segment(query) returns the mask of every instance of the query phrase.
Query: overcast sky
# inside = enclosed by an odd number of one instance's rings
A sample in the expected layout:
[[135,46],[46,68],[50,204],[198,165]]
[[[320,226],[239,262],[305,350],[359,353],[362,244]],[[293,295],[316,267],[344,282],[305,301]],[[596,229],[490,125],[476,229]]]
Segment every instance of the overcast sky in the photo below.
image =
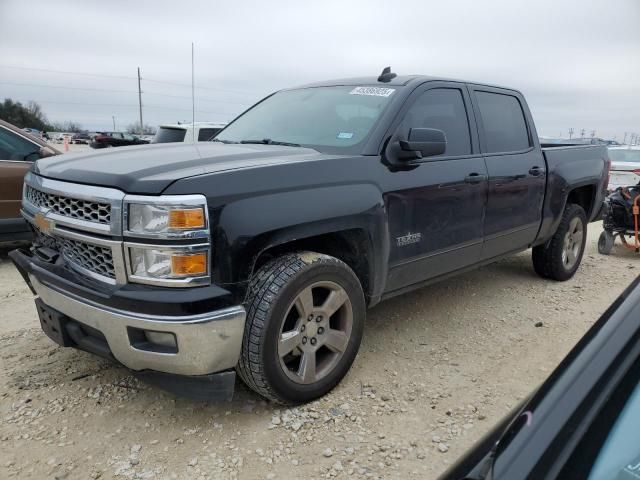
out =
[[0,0],[0,98],[39,102],[51,121],[74,120],[89,129],[112,129],[112,115],[119,130],[138,119],[136,67],[141,67],[144,122],[152,125],[191,119],[191,41],[195,42],[196,98],[196,121],[229,120],[259,98],[276,89],[327,79],[378,74],[386,64],[399,74],[420,73],[492,83],[518,88],[527,97],[541,136],[567,136],[569,127],[621,139],[625,132],[640,132],[640,0],[449,0],[445,2],[421,0],[367,1],[163,1],[66,1]]

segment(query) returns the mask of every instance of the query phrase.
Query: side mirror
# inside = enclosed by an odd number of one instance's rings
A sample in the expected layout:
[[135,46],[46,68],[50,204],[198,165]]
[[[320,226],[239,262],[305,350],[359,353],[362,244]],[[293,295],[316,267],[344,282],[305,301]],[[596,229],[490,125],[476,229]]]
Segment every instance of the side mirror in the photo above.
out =
[[24,155],[23,160],[26,161],[32,162],[37,160],[43,157],[44,148],[36,151],[28,153],[29,154]]
[[402,150],[409,152],[419,152],[424,157],[444,154],[446,150],[446,144],[447,142],[445,133],[441,130],[429,128],[410,128],[408,136],[408,140],[400,140],[399,143]]

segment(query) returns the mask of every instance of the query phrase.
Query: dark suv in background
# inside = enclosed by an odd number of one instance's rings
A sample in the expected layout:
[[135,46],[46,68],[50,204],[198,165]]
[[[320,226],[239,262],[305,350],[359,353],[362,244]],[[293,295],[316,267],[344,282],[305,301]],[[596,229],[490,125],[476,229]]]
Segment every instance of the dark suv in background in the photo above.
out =
[[89,145],[93,148],[105,148],[148,144],[149,141],[140,139],[139,137],[127,133],[119,132],[98,132]]
[[91,142],[91,138],[89,134],[85,132],[83,133],[78,133],[74,134],[71,140],[71,143],[76,144],[88,144]]

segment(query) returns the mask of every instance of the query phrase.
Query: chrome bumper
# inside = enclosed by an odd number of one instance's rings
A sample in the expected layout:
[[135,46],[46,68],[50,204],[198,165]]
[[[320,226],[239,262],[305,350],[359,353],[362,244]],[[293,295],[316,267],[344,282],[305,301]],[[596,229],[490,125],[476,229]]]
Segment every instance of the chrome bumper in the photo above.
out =
[[[126,367],[136,371],[149,370],[181,375],[204,375],[234,368],[237,363],[240,354],[246,314],[244,307],[238,306],[197,315],[180,317],[149,315],[113,309],[83,299],[68,292],[52,288],[42,283],[33,275],[29,274],[32,287],[43,302],[50,307],[78,322],[98,330],[104,335],[113,356]],[[128,327],[157,332],[169,332],[174,334],[177,342],[177,352],[172,354],[139,349],[133,346],[128,331]]]

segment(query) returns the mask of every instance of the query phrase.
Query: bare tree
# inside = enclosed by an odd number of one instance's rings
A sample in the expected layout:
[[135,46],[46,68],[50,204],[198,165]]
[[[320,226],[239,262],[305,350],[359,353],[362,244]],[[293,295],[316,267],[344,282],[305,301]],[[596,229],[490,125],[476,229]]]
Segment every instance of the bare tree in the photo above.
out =
[[71,121],[66,121],[64,122],[56,122],[50,125],[50,130],[60,132],[80,133],[85,131],[81,124]]
[[[126,132],[132,134],[139,134],[140,130],[140,125],[139,121],[134,123],[130,124],[126,127]],[[151,126],[147,124],[144,124],[143,133],[145,135],[154,135],[156,132],[156,128]]]

